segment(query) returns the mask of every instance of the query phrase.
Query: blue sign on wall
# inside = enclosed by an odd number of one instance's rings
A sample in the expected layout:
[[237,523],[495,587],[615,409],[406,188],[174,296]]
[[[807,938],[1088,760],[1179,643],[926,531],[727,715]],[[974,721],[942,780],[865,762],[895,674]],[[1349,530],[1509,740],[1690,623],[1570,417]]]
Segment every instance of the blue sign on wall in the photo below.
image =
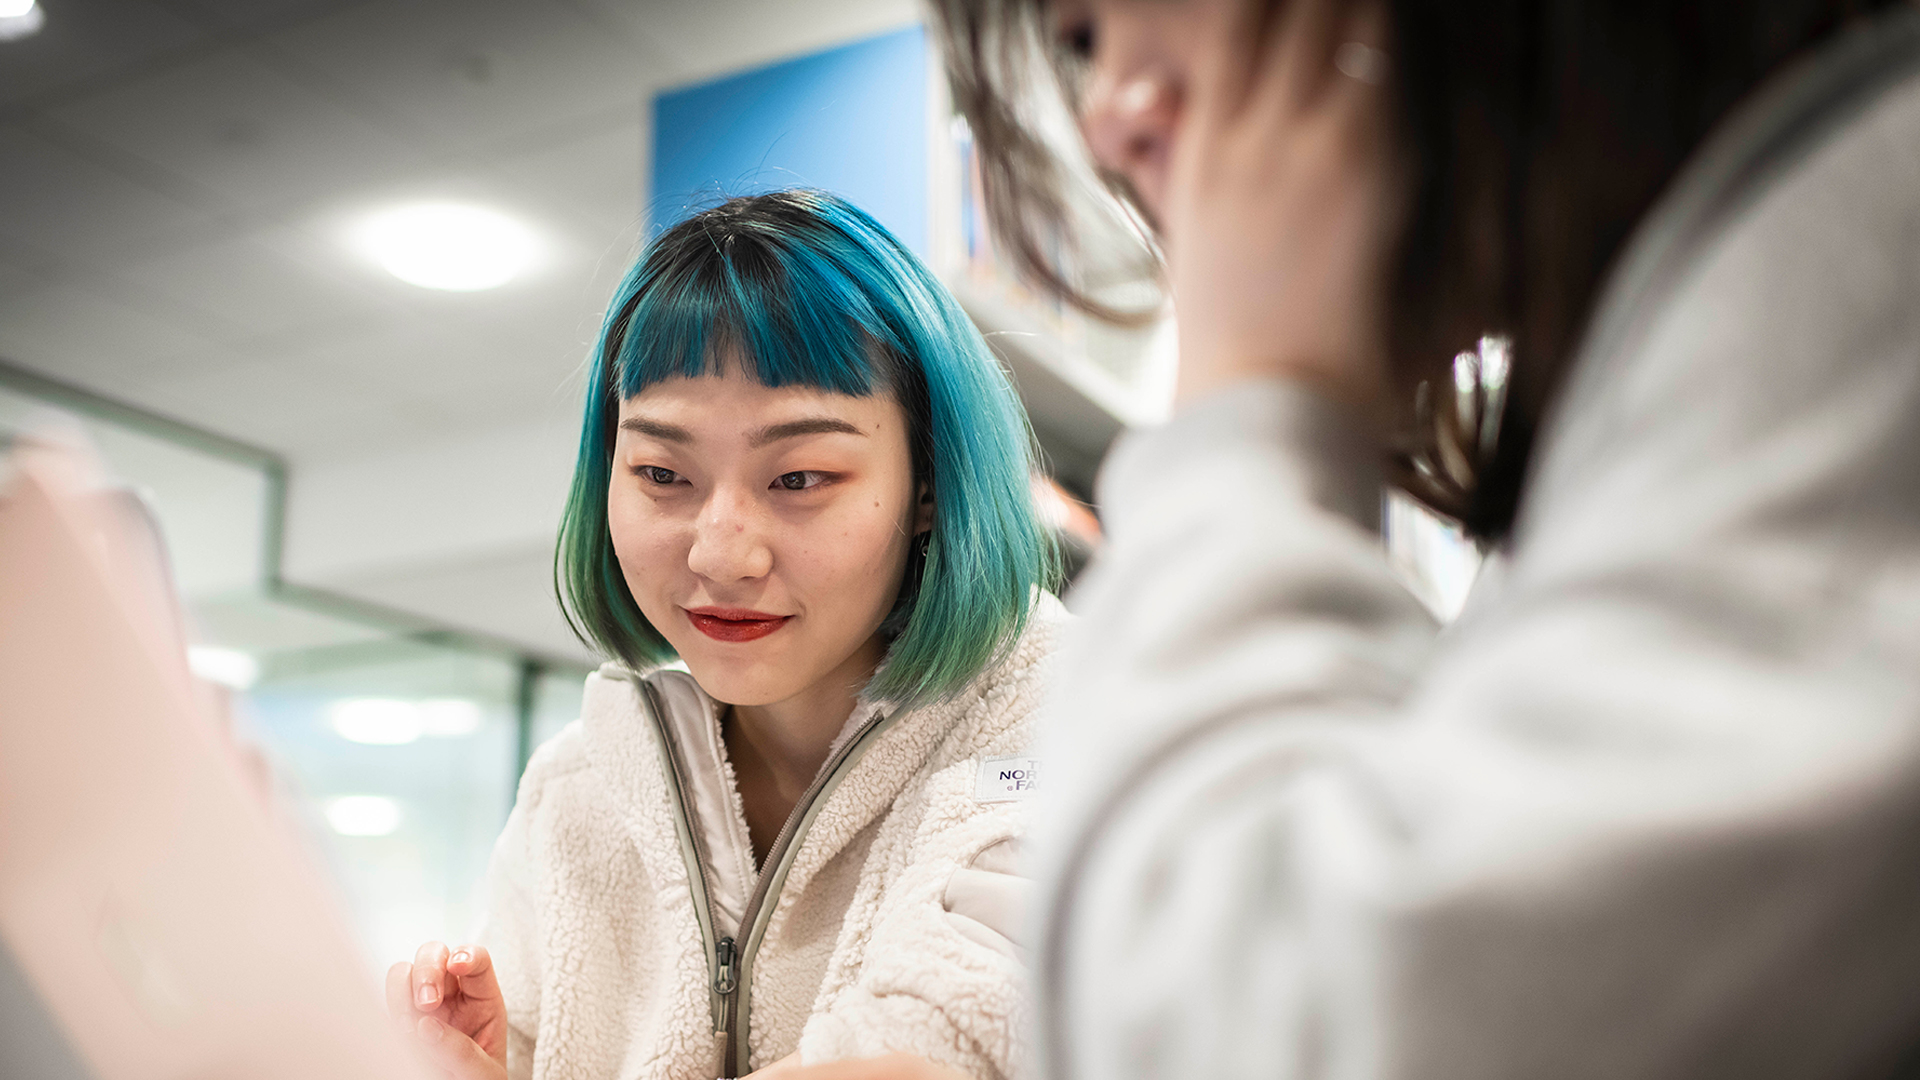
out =
[[657,227],[670,225],[727,197],[799,186],[828,189],[867,210],[924,259],[928,256],[927,43],[924,28],[914,27],[834,49],[660,94],[655,99],[651,218]]

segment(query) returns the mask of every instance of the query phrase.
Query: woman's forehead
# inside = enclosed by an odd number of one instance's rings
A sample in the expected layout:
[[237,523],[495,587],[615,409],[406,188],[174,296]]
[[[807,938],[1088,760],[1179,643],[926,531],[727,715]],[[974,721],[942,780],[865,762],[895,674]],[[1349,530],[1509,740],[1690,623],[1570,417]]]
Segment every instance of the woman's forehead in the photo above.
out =
[[675,441],[734,440],[762,444],[774,441],[768,435],[833,434],[879,435],[904,425],[903,413],[891,394],[851,395],[806,385],[767,386],[733,368],[719,375],[677,376],[654,383],[620,403],[621,429],[660,437],[663,426],[677,429]]

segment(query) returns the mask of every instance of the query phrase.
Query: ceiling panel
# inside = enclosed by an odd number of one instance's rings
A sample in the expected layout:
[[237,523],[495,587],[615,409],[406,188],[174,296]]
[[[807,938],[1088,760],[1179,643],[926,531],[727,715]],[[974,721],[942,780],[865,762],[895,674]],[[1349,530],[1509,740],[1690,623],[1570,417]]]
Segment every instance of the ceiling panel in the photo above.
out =
[[528,416],[556,408],[571,417],[577,394],[577,371],[586,352],[581,324],[592,320],[559,310],[543,320],[483,320],[418,325],[406,331],[377,334],[315,346],[301,354],[311,362],[336,372],[341,381],[376,380],[416,406],[407,434],[418,439],[428,428],[468,430],[503,417]]
[[341,9],[379,3],[383,0],[158,0],[165,6],[198,25],[226,34],[272,28],[321,16]]
[[236,333],[245,337],[270,336],[283,338],[349,330],[390,323],[402,316],[397,306],[364,283],[311,264],[301,257],[302,242],[281,226],[268,226],[254,232],[184,249],[121,269],[121,276],[167,298],[204,310],[231,325]]
[[660,85],[709,76],[819,49],[906,26],[924,17],[919,0],[838,0],[832,3],[749,0],[577,0],[582,6],[596,8],[626,23],[669,58],[672,66]]
[[62,259],[118,258],[204,235],[217,224],[217,215],[125,177],[16,125],[0,126],[0,237]]
[[555,601],[552,590],[552,547],[548,542],[461,557],[446,558],[376,573],[365,573],[324,582],[335,590],[373,602],[430,616],[441,621],[528,645],[553,658],[591,665],[597,662],[570,630]]
[[41,273],[11,257],[10,253],[0,246],[0,304],[48,283]]
[[550,262],[497,289],[468,293],[423,289],[401,282],[375,267],[363,269],[369,283],[398,310],[411,319],[451,336],[449,340],[479,335],[519,341],[565,335],[570,341],[584,318],[590,323],[604,301],[588,255],[577,249],[571,238],[563,235],[555,239],[565,247]]
[[415,136],[445,151],[461,151],[565,124],[583,115],[637,111],[661,67],[660,58],[618,24],[585,15],[564,4],[476,4],[459,0],[415,0],[359,8],[272,35],[271,44],[315,71],[322,72],[410,126]]
[[50,111],[50,118],[127,153],[155,164],[243,207],[270,208],[305,202],[348,184],[419,169],[427,160],[425,153],[390,124],[369,116],[325,90],[295,79],[247,50],[234,48]]
[[324,447],[334,453],[368,440],[390,439],[392,431],[405,429],[408,421],[392,388],[372,374],[347,382],[330,369],[290,355],[245,360],[208,370],[196,370],[143,386],[139,399],[164,413],[187,418],[237,438],[262,445],[309,451]]
[[107,394],[125,397],[129,382],[142,386],[199,365],[218,350],[211,339],[166,319],[105,296],[79,282],[65,281],[22,293],[0,302],[0,356],[85,384]]
[[29,38],[0,44],[0,108],[23,105],[76,85],[108,78],[127,69],[153,64],[204,39],[203,31],[193,21],[148,0],[101,0],[63,3],[55,0],[41,30]]
[[494,167],[512,183],[611,242],[636,236],[641,220],[648,137],[637,106],[627,118],[561,141],[494,157]]

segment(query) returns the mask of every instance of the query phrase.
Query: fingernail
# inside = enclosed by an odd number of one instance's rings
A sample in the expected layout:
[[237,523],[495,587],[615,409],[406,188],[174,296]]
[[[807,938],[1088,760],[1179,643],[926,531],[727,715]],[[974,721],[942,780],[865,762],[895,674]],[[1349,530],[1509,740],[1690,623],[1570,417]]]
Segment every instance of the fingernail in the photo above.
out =
[[428,1041],[437,1042],[443,1037],[443,1025],[432,1017],[423,1017],[418,1028],[421,1037]]
[[451,962],[466,963],[472,961],[472,954],[468,951],[463,949],[452,953]]
[[439,994],[438,988],[432,984],[423,984],[418,990],[416,995],[418,1003],[423,1006],[429,1006],[438,1002]]

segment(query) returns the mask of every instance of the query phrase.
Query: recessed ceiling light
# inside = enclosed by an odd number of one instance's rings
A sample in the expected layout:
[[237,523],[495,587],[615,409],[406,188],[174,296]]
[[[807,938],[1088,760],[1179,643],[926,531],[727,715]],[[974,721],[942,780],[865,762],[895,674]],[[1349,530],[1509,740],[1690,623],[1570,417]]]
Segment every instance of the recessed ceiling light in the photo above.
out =
[[343,835],[373,837],[390,835],[398,828],[402,817],[401,808],[395,800],[383,796],[369,795],[350,795],[334,798],[325,804],[325,815],[335,831]]
[[28,36],[40,30],[45,21],[44,11],[38,7],[36,0],[0,0],[0,41],[9,41]]
[[413,742],[423,734],[423,723],[419,708],[414,703],[398,700],[365,698],[336,701],[328,709],[330,724],[338,734],[350,741],[372,745],[400,745]]
[[534,235],[527,227],[503,214],[482,207],[452,203],[422,203],[388,210],[366,219],[356,232],[357,243],[382,266],[399,279],[421,287],[450,291],[477,291],[498,287],[513,279],[531,264],[538,250]]

